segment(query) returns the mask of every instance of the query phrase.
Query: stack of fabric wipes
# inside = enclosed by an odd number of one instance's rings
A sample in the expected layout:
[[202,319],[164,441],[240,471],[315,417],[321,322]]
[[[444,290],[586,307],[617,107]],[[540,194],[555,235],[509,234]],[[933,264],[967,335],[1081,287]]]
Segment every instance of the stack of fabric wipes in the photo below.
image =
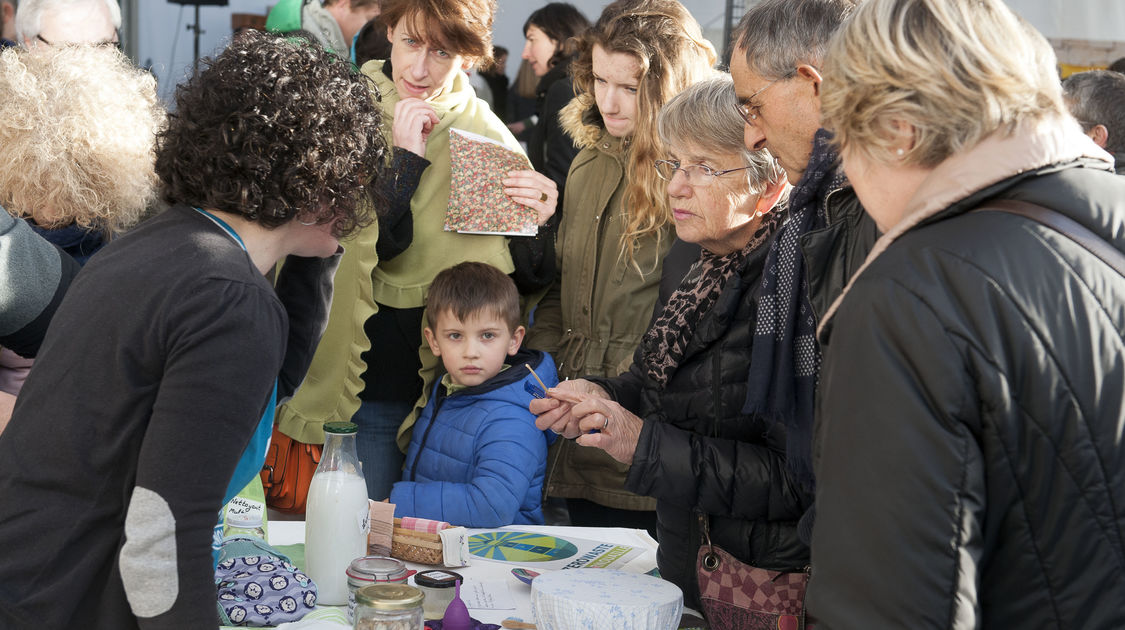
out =
[[531,597],[536,626],[540,630],[564,630],[578,628],[597,630],[674,630],[678,626],[683,610],[683,595],[679,588],[669,582],[647,575],[604,569],[571,569],[542,574],[533,580]]

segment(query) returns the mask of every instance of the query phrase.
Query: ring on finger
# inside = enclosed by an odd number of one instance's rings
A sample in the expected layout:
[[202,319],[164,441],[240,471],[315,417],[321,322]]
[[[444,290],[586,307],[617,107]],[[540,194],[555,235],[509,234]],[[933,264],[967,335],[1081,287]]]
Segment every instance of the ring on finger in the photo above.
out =
[[604,420],[603,424],[602,431],[606,430],[608,426],[608,416],[604,416]]
[[539,200],[541,202],[543,202],[547,201],[548,197],[547,193],[542,191]]

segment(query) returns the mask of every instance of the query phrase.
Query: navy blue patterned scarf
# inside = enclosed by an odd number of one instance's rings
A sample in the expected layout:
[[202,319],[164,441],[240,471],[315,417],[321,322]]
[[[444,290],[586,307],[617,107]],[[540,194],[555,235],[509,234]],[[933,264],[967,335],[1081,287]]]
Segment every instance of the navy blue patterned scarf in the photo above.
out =
[[815,394],[821,362],[820,348],[816,340],[816,320],[809,301],[809,285],[799,239],[807,233],[825,227],[827,222],[823,201],[828,192],[840,186],[842,176],[836,173],[837,156],[828,144],[831,134],[822,129],[815,134],[809,163],[803,177],[790,194],[790,220],[777,234],[770,246],[759,291],[759,304],[748,378],[748,393],[743,412],[761,415],[784,424],[787,431],[787,465],[795,481],[810,492],[814,486],[811,458],[811,449]]

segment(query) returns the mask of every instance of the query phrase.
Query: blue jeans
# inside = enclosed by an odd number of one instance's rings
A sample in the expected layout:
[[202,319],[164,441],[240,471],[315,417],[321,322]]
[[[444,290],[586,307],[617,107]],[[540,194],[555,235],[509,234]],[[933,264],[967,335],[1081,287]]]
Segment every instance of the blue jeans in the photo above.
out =
[[358,425],[356,442],[357,454],[361,462],[370,498],[378,501],[389,497],[392,485],[401,479],[404,459],[404,454],[397,448],[396,437],[400,425],[413,408],[413,401],[362,401],[360,408],[352,417],[352,422]]

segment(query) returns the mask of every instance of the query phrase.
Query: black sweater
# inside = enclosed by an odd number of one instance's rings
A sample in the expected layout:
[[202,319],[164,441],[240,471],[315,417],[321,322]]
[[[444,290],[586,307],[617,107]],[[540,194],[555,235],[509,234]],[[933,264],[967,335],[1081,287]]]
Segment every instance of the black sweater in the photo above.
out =
[[238,244],[205,216],[178,205],[107,246],[84,269],[59,308],[33,370],[18,399],[11,423],[0,440],[0,628],[204,628],[218,625],[210,542],[224,493],[239,458],[261,417],[276,379],[284,395],[301,380],[325,320],[333,261],[290,257],[281,273],[278,290],[288,295],[285,305]]

